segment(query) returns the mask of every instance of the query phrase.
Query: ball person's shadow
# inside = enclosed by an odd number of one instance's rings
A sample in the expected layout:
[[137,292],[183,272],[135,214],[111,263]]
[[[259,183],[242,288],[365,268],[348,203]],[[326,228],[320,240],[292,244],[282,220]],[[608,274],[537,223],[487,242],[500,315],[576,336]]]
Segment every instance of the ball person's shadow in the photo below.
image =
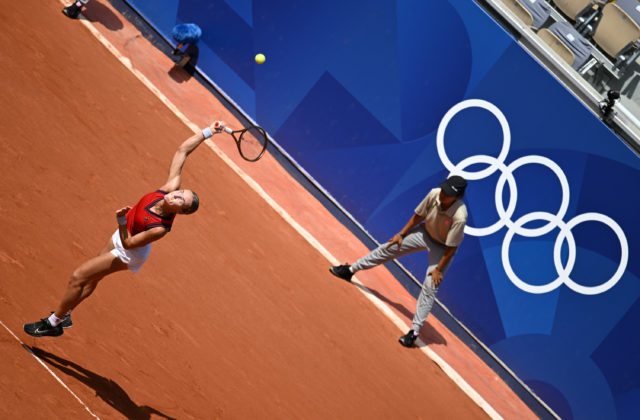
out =
[[152,414],[163,417],[167,419],[175,420],[175,418],[168,416],[151,407],[145,405],[141,406],[137,405],[117,383],[110,379],[101,376],[75,363],[36,347],[30,347],[25,345],[25,347],[44,362],[56,369],[76,379],[96,391],[96,395],[127,418],[135,420],[149,420]]
[[[173,56],[176,62],[168,73],[173,80],[179,83],[183,83],[189,80],[195,73],[199,55],[199,49],[196,45],[188,44],[183,52],[180,53]],[[180,66],[180,61],[186,58],[186,64]]]
[[[375,289],[368,287],[364,288],[358,284],[354,283],[354,284],[366,293],[369,293],[394,308],[406,319],[412,321],[414,313],[403,305],[388,298]],[[430,324],[425,322],[420,332],[420,338],[425,345],[447,345],[446,339]],[[416,345],[421,347],[424,345],[416,343]]]

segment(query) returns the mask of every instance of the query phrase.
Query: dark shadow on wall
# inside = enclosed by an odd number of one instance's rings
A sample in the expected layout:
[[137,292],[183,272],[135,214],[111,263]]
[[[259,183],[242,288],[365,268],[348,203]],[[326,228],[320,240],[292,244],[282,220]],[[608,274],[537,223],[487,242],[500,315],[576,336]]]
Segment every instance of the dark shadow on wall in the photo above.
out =
[[188,44],[184,51],[180,51],[179,54],[173,55],[175,64],[168,73],[171,78],[178,83],[183,83],[189,80],[195,73],[199,55],[199,50],[197,45]]
[[96,395],[127,418],[134,420],[150,420],[152,414],[168,419],[175,420],[175,418],[169,416],[151,407],[145,405],[139,406],[129,397],[125,390],[112,380],[101,376],[75,363],[36,347],[30,347],[25,345],[25,348],[50,366],[69,376],[74,378],[95,391]]

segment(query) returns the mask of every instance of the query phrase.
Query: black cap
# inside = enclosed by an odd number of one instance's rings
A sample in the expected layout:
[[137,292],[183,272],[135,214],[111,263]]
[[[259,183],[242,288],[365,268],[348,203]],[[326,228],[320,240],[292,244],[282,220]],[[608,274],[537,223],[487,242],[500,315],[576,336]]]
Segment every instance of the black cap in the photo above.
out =
[[467,186],[466,180],[460,176],[454,175],[449,178],[440,184],[440,188],[449,196],[462,196],[464,193]]

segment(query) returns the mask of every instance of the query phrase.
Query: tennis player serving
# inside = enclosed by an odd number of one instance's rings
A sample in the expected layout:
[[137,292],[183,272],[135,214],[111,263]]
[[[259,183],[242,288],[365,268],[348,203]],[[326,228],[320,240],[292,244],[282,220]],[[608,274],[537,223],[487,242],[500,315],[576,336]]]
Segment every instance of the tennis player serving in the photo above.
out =
[[101,279],[110,274],[128,269],[134,273],[138,271],[149,256],[152,243],[162,238],[170,231],[174,219],[177,214],[192,214],[199,208],[199,198],[193,190],[181,189],[181,172],[187,157],[206,139],[225,128],[224,122],[216,121],[213,125],[190,137],[179,146],[173,157],[166,183],[154,192],[144,195],[136,205],[123,207],[115,212],[118,228],[98,255],[85,262],[75,269],[71,276],[64,294],[56,310],[51,315],[36,322],[24,325],[24,331],[33,337],[50,336],[59,336],[63,334],[63,329],[72,326],[70,315],[72,310],[93,293]]

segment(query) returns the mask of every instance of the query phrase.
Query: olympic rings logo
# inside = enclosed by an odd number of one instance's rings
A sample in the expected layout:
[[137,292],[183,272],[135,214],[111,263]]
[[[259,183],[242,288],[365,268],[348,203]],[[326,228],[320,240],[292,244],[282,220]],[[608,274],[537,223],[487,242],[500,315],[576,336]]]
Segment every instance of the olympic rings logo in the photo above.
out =
[[[553,161],[543,156],[535,155],[523,156],[506,166],[505,161],[510,147],[511,135],[506,116],[494,105],[484,100],[472,99],[460,102],[451,108],[444,116],[438,128],[436,141],[438,156],[451,175],[460,175],[469,181],[485,178],[500,170],[501,174],[497,182],[495,194],[495,202],[499,220],[490,226],[478,228],[478,227],[465,226],[465,233],[475,236],[488,236],[498,231],[506,225],[508,229],[502,244],[501,255],[505,272],[512,283],[523,291],[535,294],[547,293],[564,284],[577,293],[588,295],[594,295],[605,292],[611,288],[620,280],[627,266],[629,254],[628,243],[623,230],[612,218],[599,213],[586,213],[576,216],[566,223],[563,220],[568,208],[570,194],[568,181],[562,169]],[[618,268],[611,278],[597,286],[584,286],[577,283],[569,277],[574,266],[576,257],[576,245],[571,229],[577,225],[588,221],[600,222],[608,226],[617,235],[621,248],[621,255]],[[452,118],[461,111],[473,107],[482,108],[493,114],[500,124],[503,135],[503,145],[497,157],[486,155],[477,155],[466,158],[454,165],[446,154],[444,146],[444,137],[446,129]],[[562,192],[562,199],[556,214],[544,212],[532,212],[521,217],[515,221],[511,220],[516,206],[518,191],[513,173],[515,169],[527,164],[537,164],[545,166],[553,172],[558,179]],[[542,285],[532,285],[519,278],[512,269],[509,257],[509,247],[514,236],[537,237],[548,233],[559,227],[559,232],[554,245],[553,258],[558,277],[549,283]],[[524,225],[535,220],[547,221],[546,225],[536,228],[525,228]],[[502,197],[506,182],[509,186],[510,198],[505,210]],[[562,265],[561,250],[565,240],[568,246],[568,254],[566,265]],[[470,172],[464,169],[479,163],[490,165],[480,171]]]

